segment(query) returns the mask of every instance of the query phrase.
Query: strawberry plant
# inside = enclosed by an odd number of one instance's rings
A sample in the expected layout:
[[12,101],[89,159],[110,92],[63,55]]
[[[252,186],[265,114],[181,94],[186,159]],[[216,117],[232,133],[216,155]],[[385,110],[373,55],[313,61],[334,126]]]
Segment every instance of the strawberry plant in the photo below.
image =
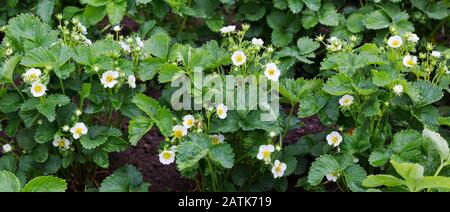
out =
[[[396,0],[334,1],[326,0],[244,0],[84,0],[76,1],[54,0],[8,0],[0,2],[0,191],[93,191],[108,192],[185,190],[190,191],[364,191],[402,191],[413,192],[446,191],[450,190],[449,169],[449,94],[450,72],[448,68],[450,54],[447,37],[449,5],[448,1]],[[173,181],[187,182],[183,188],[170,187],[175,183],[161,182],[156,172]]]

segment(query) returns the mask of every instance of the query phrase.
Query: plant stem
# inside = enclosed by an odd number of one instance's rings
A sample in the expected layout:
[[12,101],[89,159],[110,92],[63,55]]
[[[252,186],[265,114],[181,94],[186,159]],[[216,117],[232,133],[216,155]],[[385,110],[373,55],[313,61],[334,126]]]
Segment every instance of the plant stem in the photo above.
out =
[[[441,171],[447,164],[446,162],[442,161],[441,160],[441,164],[436,171],[434,175],[434,177],[438,176]],[[429,188],[428,187],[427,192],[431,192],[431,188]]]
[[62,91],[62,92],[65,96],[65,91],[62,79],[60,78],[59,77],[59,81]]
[[11,82],[11,83],[14,88],[19,94],[24,101],[25,99],[25,98],[23,94],[17,86],[16,86],[14,82]]
[[206,162],[207,160],[208,167],[211,173],[212,181],[213,190],[214,192],[217,191],[216,186],[216,173],[215,173],[209,158],[210,158],[209,154],[207,158],[206,156]]
[[283,140],[289,130],[291,122],[293,112],[295,104],[294,106],[294,103],[291,102],[291,107],[288,117],[287,121],[287,125],[281,138],[281,140]]

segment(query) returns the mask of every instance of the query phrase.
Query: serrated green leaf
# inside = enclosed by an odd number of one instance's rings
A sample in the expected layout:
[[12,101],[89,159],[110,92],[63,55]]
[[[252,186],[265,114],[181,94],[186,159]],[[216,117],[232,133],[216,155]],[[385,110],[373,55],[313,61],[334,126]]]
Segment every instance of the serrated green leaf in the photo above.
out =
[[372,12],[371,12],[364,21],[364,25],[365,25],[367,29],[381,29],[389,27],[391,24],[391,20],[387,17],[385,16],[384,12],[381,11],[383,10],[377,10]]
[[18,178],[12,173],[8,171],[0,171],[0,192],[19,192],[21,188],[21,185]]
[[168,35],[159,33],[161,34],[158,34],[154,35],[144,42],[144,51],[161,59],[166,60],[168,56],[171,38]]
[[325,175],[332,173],[338,170],[339,168],[339,164],[335,158],[333,156],[329,155],[321,155],[320,157],[316,158],[316,159],[311,165],[308,175],[308,183],[314,186],[320,184],[320,183]]
[[106,5],[106,9],[109,19],[110,23],[113,25],[119,24],[121,21],[126,12],[127,5],[127,1],[117,1],[113,2],[111,1]]
[[129,124],[128,133],[129,142],[133,145],[135,146],[139,141],[153,126],[153,121],[150,119],[146,117],[142,116],[140,116],[132,118]]
[[67,183],[62,179],[56,177],[50,176],[42,176],[33,179],[25,185],[23,189],[22,188],[22,192],[65,192],[67,188]]
[[234,157],[235,155],[232,148],[228,143],[223,143],[225,144],[215,145],[211,147],[210,153],[211,159],[219,164],[223,167],[228,169],[233,167],[234,163]]
[[396,177],[389,175],[369,175],[363,182],[363,186],[368,187],[388,186],[401,186],[405,184],[406,183],[402,180]]
[[131,165],[126,165],[115,171],[112,175],[107,177],[102,183],[99,189],[100,192],[148,192],[149,184],[144,182],[142,175],[137,168]]

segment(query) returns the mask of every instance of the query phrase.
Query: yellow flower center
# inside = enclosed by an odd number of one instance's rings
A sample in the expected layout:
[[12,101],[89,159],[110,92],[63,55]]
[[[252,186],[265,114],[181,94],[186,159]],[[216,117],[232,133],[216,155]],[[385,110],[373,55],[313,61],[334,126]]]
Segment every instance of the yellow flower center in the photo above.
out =
[[414,65],[414,61],[412,59],[408,59],[410,60],[407,60],[407,64],[410,66],[413,66]]
[[275,70],[273,69],[269,69],[268,72],[269,75],[272,76],[275,74]]
[[193,120],[191,119],[188,119],[186,122],[188,123],[186,124],[190,126],[193,125]]
[[237,55],[236,58],[237,63],[238,62],[242,62],[243,60],[243,56],[241,55]]
[[212,143],[214,144],[218,144],[219,142],[219,138],[217,137],[212,137]]
[[276,174],[277,173],[281,173],[281,166],[276,166],[275,169]]
[[32,72],[29,76],[29,80],[33,80],[37,78],[38,77],[37,74],[33,73]]
[[345,99],[343,100],[344,104],[346,104],[347,105],[351,103],[350,100],[351,99]]
[[175,137],[177,138],[181,138],[183,136],[183,132],[180,130],[176,130],[175,133]]
[[58,143],[58,147],[62,148],[65,147],[65,141],[63,140],[59,140]]
[[38,85],[34,86],[34,90],[37,94],[38,93],[42,92],[43,88],[41,85]]
[[338,142],[338,138],[335,136],[334,135],[331,139],[333,144],[336,144]]
[[223,113],[223,109],[222,108],[218,108],[217,113],[219,114],[217,115],[222,115]]
[[397,40],[393,40],[392,42],[392,46],[396,47],[399,46],[400,42]]
[[83,130],[82,128],[76,128],[75,130],[75,134],[81,135]]
[[266,150],[262,152],[263,157],[265,158],[269,158],[271,153],[269,153],[271,152]]
[[172,154],[169,152],[163,152],[163,155],[162,155],[165,160],[166,160],[170,159]]
[[108,75],[107,77],[106,75],[106,82],[109,83],[113,82],[114,78],[112,75]]

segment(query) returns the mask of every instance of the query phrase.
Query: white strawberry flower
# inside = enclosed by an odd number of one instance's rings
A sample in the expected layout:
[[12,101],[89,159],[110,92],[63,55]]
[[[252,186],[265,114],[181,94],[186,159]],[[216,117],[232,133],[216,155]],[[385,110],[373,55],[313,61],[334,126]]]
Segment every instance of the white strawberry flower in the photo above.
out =
[[12,151],[12,146],[9,144],[4,144],[2,147],[4,153],[8,153],[8,152]]
[[406,33],[407,40],[411,42],[416,43],[419,41],[419,36],[418,38],[417,34],[413,33],[408,32],[410,33]]
[[128,84],[131,88],[136,88],[136,79],[134,75],[129,75],[127,80]]
[[22,77],[23,77],[24,81],[29,82],[33,82],[39,79],[42,74],[41,70],[39,69],[33,68],[28,69],[25,73],[24,73]]
[[272,172],[274,176],[274,178],[282,177],[283,176],[285,171],[287,167],[285,163],[278,161],[280,160],[275,160],[274,164],[271,171],[272,171]]
[[403,59],[403,65],[407,67],[412,67],[416,65],[417,63],[417,57],[415,56],[410,55],[406,55]]
[[246,61],[246,56],[242,50],[238,50],[233,53],[231,58],[233,63],[235,66],[239,66],[243,65]]
[[222,134],[215,134],[210,136],[213,144],[215,145],[223,143],[225,138]]
[[270,80],[274,81],[278,81],[278,79],[281,73],[280,72],[280,71],[275,63],[268,63],[267,65],[266,63],[266,68],[264,73],[266,77]]
[[252,38],[251,43],[252,41],[252,44],[258,47],[259,47],[263,46],[264,42],[262,39],[258,38]]
[[131,49],[130,45],[124,42],[125,41],[121,41],[118,43],[122,46],[121,47],[125,52],[130,53],[131,53]]
[[120,32],[122,28],[121,27],[120,25],[117,25],[113,27],[113,30],[116,32]]
[[136,37],[135,42],[136,40],[136,44],[141,48],[144,48],[144,43],[141,39],[140,37]]
[[70,130],[70,132],[71,132],[74,139],[79,139],[82,135],[86,135],[88,131],[88,129],[84,123],[78,122],[80,123],[76,123]]
[[179,125],[175,125],[172,129],[175,137],[178,138],[180,138],[186,135],[187,135],[187,128],[183,126]]
[[101,80],[101,82],[105,88],[112,88],[118,83],[117,78],[119,77],[119,73],[116,71],[107,71],[102,75]]
[[236,28],[236,26],[232,25],[224,27],[223,27],[220,29],[221,33],[225,34],[228,33],[234,32]]
[[350,95],[347,94],[345,95],[339,99],[339,103],[340,105],[345,107],[349,106],[353,103],[354,97]]
[[400,36],[396,35],[395,36],[391,36],[388,40],[387,42],[390,47],[394,48],[398,48],[403,44],[403,40]]
[[395,95],[400,96],[402,95],[403,91],[404,90],[402,85],[400,84],[398,84],[393,87],[393,91]]
[[163,165],[168,165],[174,162],[175,158],[175,152],[173,151],[167,150],[162,151],[159,155],[159,159],[160,163],[165,164]]
[[334,131],[332,132],[326,136],[327,143],[330,145],[334,147],[336,147],[340,145],[343,139],[341,135],[336,131]]
[[221,103],[222,104],[219,104],[216,108],[216,112],[219,118],[221,119],[225,119],[227,117],[227,113],[228,109],[226,105],[225,107],[225,105]]
[[438,51],[432,51],[431,56],[435,57],[436,58],[440,58],[441,57],[441,53]]
[[191,115],[185,115],[183,118],[183,126],[188,129],[192,127],[193,126],[195,122],[195,118]]
[[81,116],[82,115],[82,111],[78,109],[75,111],[76,116]]
[[91,40],[86,38],[84,41],[85,45],[91,46],[92,45],[92,41]]
[[275,151],[275,147],[273,145],[269,144],[270,145],[262,145],[259,147],[259,151],[257,155],[257,159],[262,160],[270,160],[271,153]]
[[34,97],[40,97],[45,95],[46,94],[46,90],[47,90],[46,86],[39,82],[33,82],[31,88],[31,92]]
[[326,174],[326,179],[329,181],[336,182],[338,178],[340,175],[340,174],[336,172],[331,172],[333,173]]
[[65,149],[66,150],[70,148],[70,144],[71,144],[70,140],[69,140],[65,138],[59,138],[55,139],[52,143],[54,147],[57,147],[61,149]]
[[87,34],[87,28],[80,22],[79,21],[77,25],[81,33],[85,35]]

